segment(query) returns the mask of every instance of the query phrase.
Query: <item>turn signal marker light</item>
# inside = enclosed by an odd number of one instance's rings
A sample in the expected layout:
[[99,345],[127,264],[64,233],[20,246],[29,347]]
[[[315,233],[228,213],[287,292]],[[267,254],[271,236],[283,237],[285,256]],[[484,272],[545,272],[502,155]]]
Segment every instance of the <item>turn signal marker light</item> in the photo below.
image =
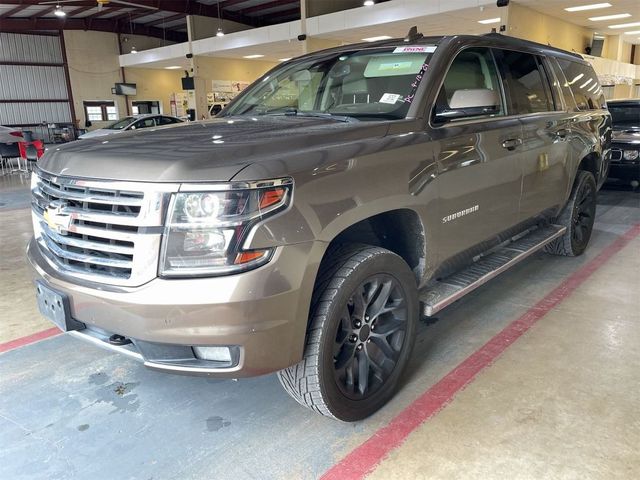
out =
[[264,209],[276,204],[280,203],[283,199],[286,193],[286,188],[277,187],[263,191],[260,198],[260,208]]
[[241,252],[236,255],[235,263],[236,265],[248,263],[252,261],[257,260],[263,257],[268,251],[251,251],[249,252]]

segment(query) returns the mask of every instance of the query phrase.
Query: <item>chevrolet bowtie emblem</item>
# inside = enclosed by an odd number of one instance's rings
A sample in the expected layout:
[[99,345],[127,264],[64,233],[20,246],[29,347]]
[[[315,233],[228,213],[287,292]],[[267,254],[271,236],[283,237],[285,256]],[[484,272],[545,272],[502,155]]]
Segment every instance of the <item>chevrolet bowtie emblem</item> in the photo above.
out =
[[57,201],[53,201],[45,210],[43,216],[48,226],[57,233],[63,235],[67,234],[71,224],[72,219],[70,215],[62,212],[68,206],[65,202]]

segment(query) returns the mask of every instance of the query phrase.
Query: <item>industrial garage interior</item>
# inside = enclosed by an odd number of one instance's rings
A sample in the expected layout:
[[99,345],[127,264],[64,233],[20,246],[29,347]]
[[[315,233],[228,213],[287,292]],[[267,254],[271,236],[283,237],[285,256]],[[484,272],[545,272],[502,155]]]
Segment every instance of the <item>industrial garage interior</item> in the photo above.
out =
[[0,0],[0,479],[321,479],[325,480],[486,479],[640,479],[640,0]]

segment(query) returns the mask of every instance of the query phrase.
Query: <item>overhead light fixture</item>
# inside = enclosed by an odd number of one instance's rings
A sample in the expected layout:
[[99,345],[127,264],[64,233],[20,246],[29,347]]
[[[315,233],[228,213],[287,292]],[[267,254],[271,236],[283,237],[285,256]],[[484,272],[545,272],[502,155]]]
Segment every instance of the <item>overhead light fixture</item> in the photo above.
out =
[[282,58],[278,60],[281,62],[283,62],[291,60],[291,57],[287,58]]
[[631,14],[625,13],[623,14],[617,14],[605,16],[591,17],[588,19],[591,21],[601,21],[612,20],[631,17]]
[[598,4],[594,4],[572,7],[566,8],[563,10],[570,12],[576,12],[590,10],[600,9],[604,8],[608,8],[612,6],[610,3],[596,3]]
[[383,35],[381,36],[377,36],[365,38],[361,39],[366,42],[373,42],[385,40],[392,39],[393,37],[387,35]]
[[373,0],[365,0],[363,3],[364,6],[373,6],[375,3],[375,1]]
[[220,4],[220,0],[218,0],[217,4],[218,16],[218,27],[216,35],[217,37],[221,37],[225,35],[222,26],[223,22],[222,18],[222,14]]
[[633,35],[640,34],[640,30],[635,31],[625,32],[623,33],[626,35]]
[[612,25],[607,28],[614,29],[619,29],[633,27],[640,26],[640,22],[635,22],[631,23],[624,24]]
[[490,24],[499,23],[501,20],[500,16],[495,18],[492,18],[478,21],[478,23],[483,24]]
[[66,13],[60,5],[58,3],[55,8],[54,15],[58,17],[62,18],[66,16]]
[[165,67],[165,69],[171,70],[175,70],[183,68],[180,66],[167,66],[169,67]]
[[253,59],[260,58],[264,57],[264,55],[258,54],[254,54],[252,55],[248,55],[243,57],[243,58],[248,59]]

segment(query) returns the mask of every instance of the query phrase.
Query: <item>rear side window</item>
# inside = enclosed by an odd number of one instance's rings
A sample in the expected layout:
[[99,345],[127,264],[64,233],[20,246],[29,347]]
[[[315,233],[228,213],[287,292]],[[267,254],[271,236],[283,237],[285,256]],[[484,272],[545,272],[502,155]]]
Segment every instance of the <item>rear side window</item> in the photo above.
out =
[[570,87],[569,88],[568,82],[563,72],[555,59],[548,59],[551,66],[560,85],[559,85],[566,105],[568,110],[576,110],[577,106]]
[[[461,90],[471,91],[476,90],[488,90],[495,93],[496,102],[502,105],[498,72],[491,51],[487,48],[471,48],[462,51],[454,60],[446,75],[436,103],[436,111],[441,112],[450,109],[451,101],[455,92]],[[504,112],[501,105],[498,114],[503,116]]]
[[592,67],[581,63],[563,59],[556,59],[567,81],[566,85],[571,89],[579,110],[601,109],[606,105],[602,89],[598,81],[597,76]]
[[175,119],[170,117],[160,117],[158,118],[160,126],[161,125],[167,125],[177,123],[179,122]]
[[550,85],[541,61],[534,55],[527,53],[512,51],[498,51],[499,61],[503,65],[507,95],[509,99],[510,113],[516,115],[551,111],[555,110],[551,96]]

